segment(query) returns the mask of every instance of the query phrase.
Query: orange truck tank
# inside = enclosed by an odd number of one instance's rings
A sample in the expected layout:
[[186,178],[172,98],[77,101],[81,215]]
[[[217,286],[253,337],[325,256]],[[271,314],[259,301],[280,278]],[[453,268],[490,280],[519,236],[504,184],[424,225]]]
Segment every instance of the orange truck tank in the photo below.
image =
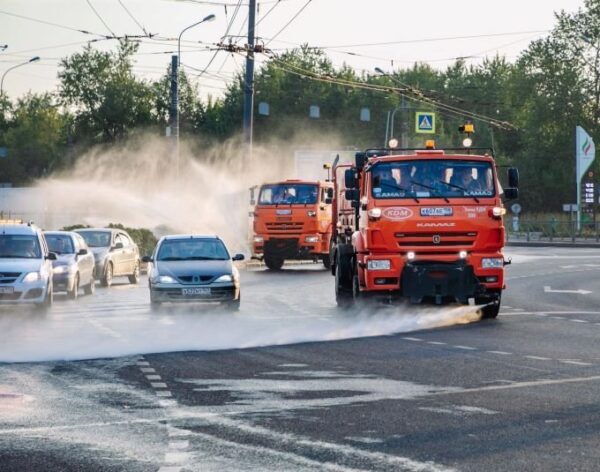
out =
[[357,153],[354,164],[334,166],[335,201],[334,206],[334,243],[332,250],[337,305],[349,307],[358,299],[369,297],[406,300],[412,303],[428,302],[438,304],[455,302],[482,305],[483,318],[495,318],[499,311],[502,291],[505,287],[505,260],[502,252],[505,242],[504,201],[518,197],[518,170],[513,168],[508,169],[508,187],[503,189],[500,184],[497,167],[491,150],[458,148],[446,150],[426,149],[380,149]]
[[286,259],[303,260],[321,260],[327,269],[331,267],[330,248],[332,233],[332,208],[333,182],[294,180],[286,180],[281,182],[267,183],[260,186],[253,213],[253,237],[252,246],[253,258],[263,260],[270,270],[280,270]]

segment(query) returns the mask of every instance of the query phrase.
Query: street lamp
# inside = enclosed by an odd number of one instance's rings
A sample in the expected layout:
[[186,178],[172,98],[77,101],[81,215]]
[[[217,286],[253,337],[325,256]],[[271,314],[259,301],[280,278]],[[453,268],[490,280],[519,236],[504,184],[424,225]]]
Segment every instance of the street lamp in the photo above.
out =
[[183,29],[179,35],[178,40],[178,48],[177,57],[172,57],[172,71],[171,88],[173,96],[172,97],[171,109],[172,113],[171,124],[171,135],[173,136],[175,144],[176,162],[176,168],[177,176],[179,176],[179,93],[179,81],[178,70],[181,63],[181,51],[180,53],[182,35],[188,30],[205,22],[209,22],[214,21],[216,17],[214,14],[210,14],[201,20]]
[[8,72],[22,66],[26,65],[30,63],[35,62],[40,60],[40,56],[35,56],[33,57],[27,61],[16,65],[8,69],[4,72],[0,81],[0,96],[2,96],[4,92],[3,91],[3,87],[4,79]]

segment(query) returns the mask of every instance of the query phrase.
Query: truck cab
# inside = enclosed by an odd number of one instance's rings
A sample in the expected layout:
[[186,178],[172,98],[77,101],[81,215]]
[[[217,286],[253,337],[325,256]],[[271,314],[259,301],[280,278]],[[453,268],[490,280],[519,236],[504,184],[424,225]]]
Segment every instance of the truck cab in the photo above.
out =
[[429,302],[437,304],[456,302],[466,304],[471,301],[482,306],[483,317],[494,318],[498,314],[502,291],[505,287],[504,267],[506,263],[502,252],[505,242],[504,213],[503,201],[518,196],[518,171],[509,168],[509,188],[503,189],[498,178],[498,170],[491,152],[463,148],[447,150],[427,149],[401,151],[389,149],[357,153],[355,165],[335,168],[336,198],[334,265],[332,271],[336,278],[336,298],[340,306],[349,306],[358,298],[374,295],[391,299],[403,299],[415,303]]
[[253,258],[263,260],[270,270],[280,270],[286,259],[305,260],[321,260],[326,267],[330,268],[330,257],[329,253],[332,231],[332,211],[333,183],[320,181],[286,180],[281,182],[265,183],[260,187],[253,212],[253,237],[252,246]]

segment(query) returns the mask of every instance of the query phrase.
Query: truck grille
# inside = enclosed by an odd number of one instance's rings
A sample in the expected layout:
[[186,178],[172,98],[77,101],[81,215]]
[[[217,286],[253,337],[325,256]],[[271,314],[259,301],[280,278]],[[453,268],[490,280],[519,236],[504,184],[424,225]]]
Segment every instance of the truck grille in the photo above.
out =
[[469,248],[473,246],[477,237],[477,232],[403,232],[401,233],[396,233],[395,237],[399,239],[398,244],[401,249],[407,249],[417,247],[421,248],[425,247],[430,248],[441,248],[456,247]]
[[0,284],[9,284],[13,283],[20,277],[21,273],[7,272],[4,272],[0,273]]
[[304,226],[304,222],[273,222],[269,223],[266,223],[266,228],[269,233],[278,233],[282,234],[297,233],[301,233]]

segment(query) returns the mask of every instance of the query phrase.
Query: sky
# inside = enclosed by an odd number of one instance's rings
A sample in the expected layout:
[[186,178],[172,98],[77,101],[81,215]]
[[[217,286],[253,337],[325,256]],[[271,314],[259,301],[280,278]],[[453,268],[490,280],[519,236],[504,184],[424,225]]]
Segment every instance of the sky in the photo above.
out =
[[[498,53],[513,61],[532,40],[545,36],[554,25],[554,12],[564,10],[572,12],[583,6],[583,0],[482,0],[470,2],[456,2],[445,0],[257,0],[259,6],[256,34],[267,47],[277,53],[300,44],[323,47],[336,66],[347,64],[359,71],[372,72],[376,66],[386,71],[410,66],[415,62],[426,62],[437,68],[444,68],[460,57],[471,63],[480,63],[484,57]],[[8,0],[0,0],[0,72],[39,55],[40,60],[8,72],[4,81],[4,92],[14,99],[28,92],[56,91],[58,86],[57,75],[61,59],[82,49],[91,39],[95,48],[107,50],[116,48],[116,40],[99,40],[104,35],[116,36],[154,34],[154,39],[142,38],[134,69],[137,75],[148,80],[157,79],[164,74],[177,47],[176,39],[183,29],[211,14],[217,15],[215,21],[194,27],[184,33],[181,45],[181,62],[197,84],[202,96],[221,96],[226,84],[244,66],[242,55],[213,50],[226,33],[242,46],[245,42],[240,36],[247,33],[248,0],[9,0]],[[257,59],[257,67],[268,58],[260,54]]]

